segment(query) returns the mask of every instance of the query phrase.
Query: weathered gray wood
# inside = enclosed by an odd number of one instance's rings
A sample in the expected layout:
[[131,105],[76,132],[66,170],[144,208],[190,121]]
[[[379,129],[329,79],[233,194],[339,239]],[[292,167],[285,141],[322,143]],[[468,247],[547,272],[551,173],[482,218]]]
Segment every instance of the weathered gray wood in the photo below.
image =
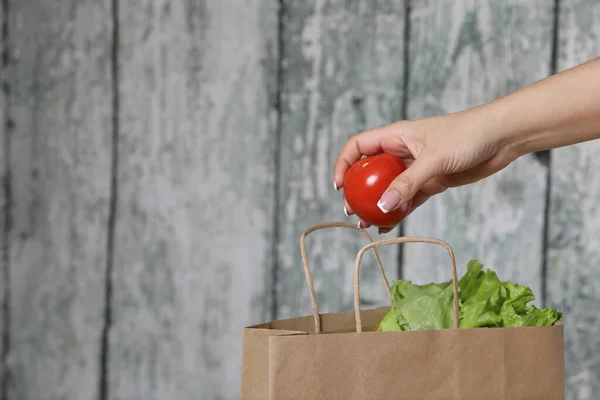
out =
[[[600,241],[598,237],[600,224],[600,186],[598,179],[600,141],[596,141],[554,150],[551,159],[551,196],[550,200],[547,286],[549,303],[564,311],[565,341],[566,400],[590,400],[600,398],[600,314],[598,310],[600,303]],[[563,0],[561,4],[559,16],[559,41],[557,66],[560,71],[600,56],[600,3],[593,0]]]
[[110,399],[231,399],[239,397],[242,328],[246,325],[270,319],[271,306],[272,236],[274,212],[274,180],[277,25],[277,1],[167,1],[133,0],[120,2],[119,79],[119,165],[112,308],[113,322],[110,333],[109,390]]
[[[4,307],[7,296],[6,288],[9,286],[7,278],[9,270],[8,257],[8,247],[9,243],[8,236],[9,199],[10,193],[8,184],[9,176],[8,131],[6,128],[6,90],[0,90],[0,302],[2,302],[0,309],[0,335],[2,335],[2,339],[0,339],[0,357],[4,357],[5,353],[5,345],[4,340],[8,327],[6,323],[7,316]],[[6,15],[4,7],[0,4],[0,21],[4,21]],[[0,376],[4,377],[5,367],[3,360],[0,360]],[[3,83],[6,84],[7,78],[5,69],[3,68],[0,76]],[[5,52],[4,41],[0,39],[0,55]],[[4,393],[4,389],[5,380],[0,381],[0,393]]]
[[[410,119],[456,111],[484,103],[548,75],[550,66],[552,34],[553,2],[544,0],[500,2],[490,0],[481,2],[431,1],[416,1],[411,15],[408,114]],[[530,155],[516,161],[500,173],[470,186],[452,189],[433,198],[407,219],[406,234],[435,236],[447,241],[454,247],[461,275],[469,259],[476,258],[489,267],[497,271],[502,279],[508,279],[530,286],[540,301],[541,291],[540,271],[542,262],[543,224],[545,197],[546,168]],[[448,280],[450,276],[447,254],[442,250],[423,245],[413,245],[405,248],[404,271],[406,277],[421,282]]]
[[[311,309],[298,244],[301,232],[315,223],[350,220],[343,214],[343,197],[333,189],[332,172],[334,160],[347,139],[358,131],[400,120],[404,71],[404,29],[405,10],[404,1],[393,0],[361,1],[285,0],[283,4],[282,100],[280,169],[279,230],[281,239],[278,251],[278,274],[277,301],[279,317],[306,315]],[[345,228],[316,232],[307,239],[307,247],[321,312],[346,311],[352,308],[352,266],[357,252],[366,242],[360,233]],[[369,254],[363,269],[361,291],[364,304],[385,304],[385,290],[377,274],[373,256]],[[398,261],[398,248],[388,247],[380,251],[389,278],[397,277]]]
[[111,47],[112,29],[110,0],[63,1],[9,0],[8,5],[8,33],[11,61],[6,77],[10,86],[9,115],[14,125],[9,136],[11,174],[9,183],[12,193],[10,243],[10,345],[8,357],[8,399],[97,399],[100,375],[101,341],[105,301],[104,291],[110,187],[112,132]]

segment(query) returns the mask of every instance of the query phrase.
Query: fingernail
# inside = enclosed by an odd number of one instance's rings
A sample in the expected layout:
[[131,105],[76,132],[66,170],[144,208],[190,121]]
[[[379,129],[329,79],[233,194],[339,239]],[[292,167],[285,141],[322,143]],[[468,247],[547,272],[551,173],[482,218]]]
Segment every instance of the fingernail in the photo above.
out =
[[393,190],[387,190],[382,196],[378,202],[377,205],[383,213],[387,213],[395,207],[400,201],[400,197],[399,193]]
[[380,228],[379,227],[378,232],[380,235],[389,233],[392,229],[388,228]]
[[333,182],[334,188],[337,192],[338,191],[338,187],[336,182],[335,181]]
[[347,210],[346,206],[344,206],[344,214],[349,217],[350,215]]
[[361,222],[361,220],[359,220],[357,224],[358,229],[362,229]]

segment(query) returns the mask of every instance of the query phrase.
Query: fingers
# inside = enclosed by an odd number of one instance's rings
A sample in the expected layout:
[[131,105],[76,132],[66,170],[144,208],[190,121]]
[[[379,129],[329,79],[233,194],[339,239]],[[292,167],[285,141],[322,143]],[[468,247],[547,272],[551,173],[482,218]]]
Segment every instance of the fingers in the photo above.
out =
[[[407,217],[413,212],[420,206],[426,202],[426,201],[432,196],[422,191],[419,191],[413,198],[410,211],[407,215]],[[396,228],[394,227],[388,227],[384,228],[379,228],[377,232],[381,235],[382,234],[388,233],[394,229]]]
[[[421,191],[419,191],[413,198],[411,208],[407,216],[411,214],[419,207],[427,201],[432,196]],[[384,234],[391,232],[392,230],[396,228],[397,227],[387,227],[385,228],[379,228],[378,231],[379,235]]]
[[347,141],[342,150],[338,156],[334,165],[334,186],[338,189],[343,187],[344,176],[346,172],[352,164],[361,159],[362,155],[371,155],[381,153],[381,134],[377,129],[373,129],[354,136]]
[[359,229],[367,229],[367,228],[371,227],[371,225],[365,221],[361,219],[359,219],[359,221],[357,225]]
[[[334,165],[334,187],[338,190],[343,187],[344,175],[349,167],[364,156],[375,155],[386,151],[398,144],[398,139],[395,133],[397,132],[393,124],[382,127],[368,130],[353,136],[346,143],[338,156]],[[403,153],[399,148],[395,153]]]
[[[352,209],[344,199],[344,212],[346,216],[350,216],[354,214],[354,212]],[[357,225],[359,229],[366,229],[370,227],[371,225],[365,221],[359,218],[358,224]]]
[[396,228],[394,227],[388,227],[386,228],[379,228],[378,230],[378,234],[384,234],[388,233],[394,229]]
[[435,160],[423,153],[415,161],[409,168],[397,177],[390,185],[377,204],[380,209],[385,213],[395,210],[412,199],[423,187],[429,181],[434,178],[438,169],[438,164]]
[[350,207],[345,198],[344,199],[344,212],[346,216],[349,216],[354,214],[354,212],[352,208]]
[[[344,201],[344,214],[349,217],[354,214],[353,210],[347,202],[345,198]],[[357,225],[358,229],[366,229],[370,227],[371,225],[365,221],[359,218]]]

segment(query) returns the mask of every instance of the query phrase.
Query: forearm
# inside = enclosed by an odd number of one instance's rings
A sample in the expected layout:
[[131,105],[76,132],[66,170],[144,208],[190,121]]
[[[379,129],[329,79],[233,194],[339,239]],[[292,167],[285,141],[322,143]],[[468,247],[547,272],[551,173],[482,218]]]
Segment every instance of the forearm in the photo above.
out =
[[511,149],[520,156],[528,153],[555,148],[600,138],[600,58],[542,80],[481,107],[482,114],[487,118],[487,125],[497,132]]

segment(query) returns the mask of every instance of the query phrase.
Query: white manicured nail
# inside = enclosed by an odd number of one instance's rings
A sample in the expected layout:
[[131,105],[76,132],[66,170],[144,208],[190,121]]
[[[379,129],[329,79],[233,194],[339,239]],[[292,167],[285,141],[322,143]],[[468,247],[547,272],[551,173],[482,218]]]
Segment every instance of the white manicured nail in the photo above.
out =
[[387,190],[383,195],[378,202],[377,205],[381,211],[385,214],[397,206],[400,201],[400,195],[394,190]]

